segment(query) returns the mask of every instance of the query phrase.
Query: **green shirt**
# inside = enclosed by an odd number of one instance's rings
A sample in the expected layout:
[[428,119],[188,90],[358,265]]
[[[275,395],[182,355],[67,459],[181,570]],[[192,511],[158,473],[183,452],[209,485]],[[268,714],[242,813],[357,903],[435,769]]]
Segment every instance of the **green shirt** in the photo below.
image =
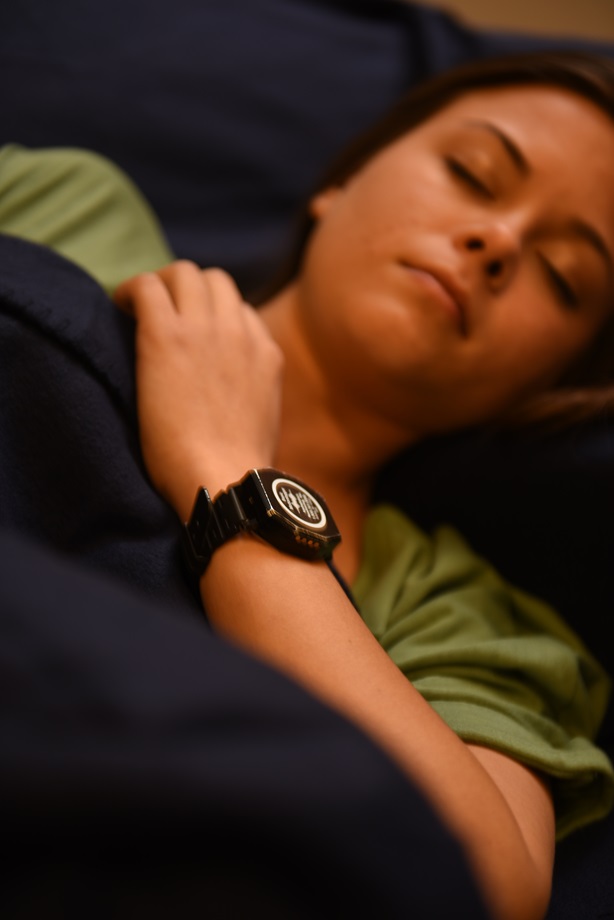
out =
[[148,203],[127,176],[109,161],[95,154],[75,149],[57,148],[33,151],[13,144],[0,149],[0,232],[49,246],[91,273],[109,293],[122,281],[139,272],[155,270],[172,261],[174,257],[165,240],[159,223]]
[[575,634],[549,606],[507,584],[490,566],[475,554],[452,528],[440,528],[429,538],[396,508],[380,506],[372,510],[366,526],[363,563],[353,588],[363,619],[391,658],[452,729],[466,741],[496,749],[550,776],[555,800],[558,837],[608,812],[614,801],[614,773],[608,757],[592,744],[607,705],[611,685],[604,671]]
[[[592,743],[605,710],[610,687],[608,677],[576,636],[548,606],[506,584],[452,529],[443,528],[429,538],[393,507],[373,508],[367,523],[362,567],[353,587],[364,621],[390,656],[444,720],[464,740],[493,748],[549,775],[554,793],[559,837],[607,813],[614,801],[614,771],[607,757]],[[165,266],[173,258],[152,210],[136,188],[121,171],[99,155],[68,149],[33,151],[14,145],[0,149],[0,231],[50,246],[91,273],[109,293],[126,277]]]

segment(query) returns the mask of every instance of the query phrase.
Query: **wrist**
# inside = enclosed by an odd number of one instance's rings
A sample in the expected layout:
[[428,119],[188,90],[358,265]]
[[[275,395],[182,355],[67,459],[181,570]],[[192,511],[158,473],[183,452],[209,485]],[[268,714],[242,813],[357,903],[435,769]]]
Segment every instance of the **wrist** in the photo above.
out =
[[237,460],[227,460],[219,464],[203,463],[202,454],[191,462],[174,468],[173,475],[173,482],[164,493],[183,524],[188,520],[192,512],[197,494],[201,488],[205,488],[214,500],[218,494],[243,478],[248,470],[267,467],[271,464],[256,461],[251,463],[244,458]]
[[322,496],[304,483],[278,470],[263,467],[249,470],[212,497],[208,488],[200,487],[183,531],[183,549],[189,572],[200,579],[217,550],[237,536],[247,534],[256,536],[283,553],[312,561],[329,558],[340,539],[340,534]]

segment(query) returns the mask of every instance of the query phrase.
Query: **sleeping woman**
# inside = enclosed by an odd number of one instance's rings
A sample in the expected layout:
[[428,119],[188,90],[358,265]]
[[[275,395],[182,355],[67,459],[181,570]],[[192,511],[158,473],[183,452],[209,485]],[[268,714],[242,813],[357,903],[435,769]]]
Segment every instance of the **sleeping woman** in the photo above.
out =
[[[577,418],[611,402],[614,376],[614,66],[609,62],[573,54],[548,54],[483,63],[441,77],[413,93],[341,158],[309,200],[301,241],[284,277],[253,310],[225,272],[167,260],[161,240],[153,254],[134,253],[134,276],[115,289],[115,301],[136,320],[136,368],[141,448],[151,481],[187,526],[185,542],[208,622],[217,632],[285,672],[373,737],[424,792],[461,842],[494,918],[543,918],[549,901],[555,838],[607,812],[612,800],[613,774],[609,760],[591,744],[607,694],[607,678],[582,644],[548,607],[505,584],[449,529],[427,538],[395,508],[371,506],[375,476],[396,454],[434,435],[497,421]],[[118,278],[105,276],[100,238],[87,253],[88,232],[37,236],[79,261],[111,289]],[[155,224],[121,177],[109,172],[117,211],[144,225],[141,241],[156,237]],[[36,186],[35,152],[5,150],[7,166]],[[0,230],[37,238],[30,218],[17,228],[15,207]],[[52,193],[72,195],[68,179]],[[96,225],[94,211],[83,225]]]

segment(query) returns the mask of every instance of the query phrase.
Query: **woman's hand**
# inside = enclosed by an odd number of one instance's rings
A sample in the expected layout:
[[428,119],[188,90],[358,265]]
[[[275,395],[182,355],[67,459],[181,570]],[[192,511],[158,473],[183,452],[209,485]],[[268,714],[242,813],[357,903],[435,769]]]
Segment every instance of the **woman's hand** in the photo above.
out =
[[205,485],[212,495],[243,475],[249,468],[272,465],[277,442],[281,398],[282,354],[255,311],[245,303],[230,276],[217,269],[203,271],[191,262],[177,262],[153,274],[142,274],[122,284],[115,292],[114,301],[136,319],[136,373],[141,444],[145,463],[154,485],[186,520],[198,486]]

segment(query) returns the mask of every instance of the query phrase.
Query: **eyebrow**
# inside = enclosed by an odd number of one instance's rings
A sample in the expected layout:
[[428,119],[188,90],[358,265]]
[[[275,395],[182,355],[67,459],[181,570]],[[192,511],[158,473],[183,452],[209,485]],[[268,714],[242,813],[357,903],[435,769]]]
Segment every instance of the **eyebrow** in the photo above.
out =
[[[569,226],[570,232],[588,242],[593,248],[605,261],[610,281],[614,280],[614,259],[601,234],[591,225],[580,219],[576,218],[570,221]],[[487,131],[498,139],[520,173],[527,176],[531,171],[531,167],[522,151],[512,138],[495,124],[488,121],[479,121],[473,120],[466,123],[470,126],[480,128]]]
[[520,173],[526,175],[531,172],[531,168],[521,149],[511,138],[494,123],[487,121],[480,121],[472,120],[467,122],[468,126],[480,128],[487,131],[498,139]]

